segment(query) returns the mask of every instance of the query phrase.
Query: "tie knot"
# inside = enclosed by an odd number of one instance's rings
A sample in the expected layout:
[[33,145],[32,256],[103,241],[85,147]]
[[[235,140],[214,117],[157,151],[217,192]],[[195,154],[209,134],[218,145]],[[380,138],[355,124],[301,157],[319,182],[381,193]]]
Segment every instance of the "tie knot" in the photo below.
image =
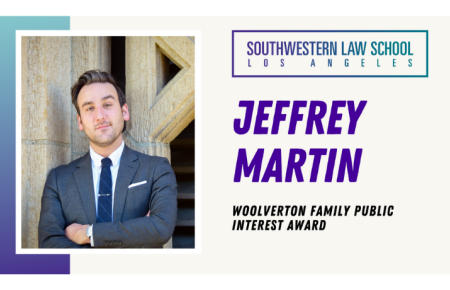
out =
[[104,167],[108,167],[112,165],[112,162],[110,158],[105,158],[101,160],[102,164],[102,168]]

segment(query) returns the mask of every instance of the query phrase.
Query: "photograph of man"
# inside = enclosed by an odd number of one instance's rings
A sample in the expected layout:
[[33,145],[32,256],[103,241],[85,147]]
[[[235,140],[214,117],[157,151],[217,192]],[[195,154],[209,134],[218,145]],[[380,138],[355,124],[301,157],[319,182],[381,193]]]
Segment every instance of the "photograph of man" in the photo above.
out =
[[83,130],[89,139],[90,147],[88,154],[65,165],[59,166],[51,170],[44,186],[38,232],[40,248],[160,248],[172,237],[177,217],[177,185],[174,172],[166,158],[146,155],[131,149],[124,144],[122,133],[125,129],[125,121],[129,120],[130,115],[124,94],[109,73],[96,70],[90,70],[81,75],[72,87],[72,102],[76,109],[79,130]]

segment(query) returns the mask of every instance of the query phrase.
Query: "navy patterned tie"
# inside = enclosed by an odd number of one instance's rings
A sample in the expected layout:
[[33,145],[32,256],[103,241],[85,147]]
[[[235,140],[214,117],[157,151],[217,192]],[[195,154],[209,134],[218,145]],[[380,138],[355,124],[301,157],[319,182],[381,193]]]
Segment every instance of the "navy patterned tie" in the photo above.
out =
[[101,162],[102,162],[102,168],[100,176],[100,180],[98,196],[98,203],[97,222],[99,223],[108,222],[112,222],[112,178],[110,166],[112,165],[112,161],[108,158],[104,158]]

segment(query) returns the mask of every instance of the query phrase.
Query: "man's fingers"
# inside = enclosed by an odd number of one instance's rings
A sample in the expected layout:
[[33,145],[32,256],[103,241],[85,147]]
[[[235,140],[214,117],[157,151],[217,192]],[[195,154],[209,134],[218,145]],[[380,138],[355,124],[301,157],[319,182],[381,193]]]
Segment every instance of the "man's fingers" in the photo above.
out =
[[150,215],[150,211],[149,211],[146,216],[149,217]]

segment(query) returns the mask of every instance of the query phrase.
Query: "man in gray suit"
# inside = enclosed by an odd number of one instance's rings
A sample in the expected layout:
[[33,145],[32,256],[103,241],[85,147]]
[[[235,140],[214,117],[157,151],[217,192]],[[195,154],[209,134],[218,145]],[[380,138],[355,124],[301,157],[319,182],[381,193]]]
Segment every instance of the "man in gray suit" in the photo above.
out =
[[96,70],[85,72],[72,87],[72,101],[77,111],[78,128],[84,130],[90,141],[90,151],[82,157],[67,164],[51,170],[44,188],[41,204],[41,211],[38,231],[40,248],[152,248],[162,247],[171,237],[175,226],[177,206],[177,187],[174,173],[166,158],[150,156],[137,152],[124,145],[122,133],[125,129],[125,121],[129,120],[129,112],[124,95],[112,76],[105,72]]

